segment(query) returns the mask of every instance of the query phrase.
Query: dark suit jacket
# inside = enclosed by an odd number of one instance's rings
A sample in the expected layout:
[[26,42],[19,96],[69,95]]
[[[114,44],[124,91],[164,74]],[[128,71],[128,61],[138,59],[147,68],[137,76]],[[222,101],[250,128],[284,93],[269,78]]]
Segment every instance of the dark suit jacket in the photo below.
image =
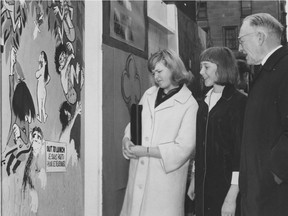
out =
[[[240,182],[240,189],[242,200],[242,216],[281,216],[288,215],[288,47],[282,47],[272,54],[263,66],[252,87],[249,93],[245,114],[241,155]],[[278,185],[274,179],[273,173],[277,175],[283,182]]]

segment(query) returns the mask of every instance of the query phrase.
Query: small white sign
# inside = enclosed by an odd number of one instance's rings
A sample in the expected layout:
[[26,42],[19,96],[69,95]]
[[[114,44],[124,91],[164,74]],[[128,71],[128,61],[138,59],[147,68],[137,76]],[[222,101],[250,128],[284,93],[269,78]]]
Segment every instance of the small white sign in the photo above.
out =
[[66,143],[60,143],[56,142],[46,141],[46,172],[66,172],[67,150]]

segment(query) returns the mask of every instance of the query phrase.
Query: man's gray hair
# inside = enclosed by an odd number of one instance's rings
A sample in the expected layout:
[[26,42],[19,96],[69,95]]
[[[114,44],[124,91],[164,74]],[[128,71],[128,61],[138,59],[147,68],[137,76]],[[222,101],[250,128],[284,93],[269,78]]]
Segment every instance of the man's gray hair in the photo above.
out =
[[282,24],[275,18],[271,15],[267,13],[256,13],[258,14],[253,14],[246,17],[243,21],[243,22],[246,21],[250,23],[250,26],[255,27],[262,27],[266,28],[269,32],[274,32],[277,37],[281,38],[284,28]]

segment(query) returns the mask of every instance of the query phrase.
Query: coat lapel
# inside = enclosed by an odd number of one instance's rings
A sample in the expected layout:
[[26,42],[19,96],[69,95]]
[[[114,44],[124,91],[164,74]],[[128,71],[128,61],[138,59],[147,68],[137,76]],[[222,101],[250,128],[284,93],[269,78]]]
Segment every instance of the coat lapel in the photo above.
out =
[[[176,101],[183,104],[184,103],[188,100],[191,95],[191,91],[188,89],[186,85],[183,85],[183,86],[179,92],[174,95],[170,98],[165,101],[155,108],[155,112],[168,108],[173,107],[175,105]],[[155,102],[157,94],[158,91],[156,91],[154,103],[155,105]]]
[[147,101],[148,99],[148,104],[150,112],[152,116],[153,119],[154,117],[155,102],[157,95],[157,91],[158,93],[159,88],[154,87],[156,88],[152,88],[147,92],[148,96]]
[[[218,109],[219,108],[215,109],[216,106],[217,108],[220,104],[225,103],[231,99],[232,97],[232,96],[236,90],[234,86],[230,84],[228,84],[224,87],[223,92],[221,97],[217,102],[212,108],[209,112],[209,115],[212,116],[214,115],[215,111],[215,110],[220,110]],[[210,97],[211,91],[210,93],[211,89],[206,95],[206,97]],[[205,101],[205,99],[203,102],[206,107],[207,105],[207,110],[209,109],[208,106],[208,105]]]
[[273,69],[275,65],[276,64],[277,64],[279,60],[283,58],[283,57],[287,55],[288,51],[288,48],[286,46],[282,46],[282,47],[275,51],[267,60],[263,66],[262,69],[263,71],[263,69],[267,71],[273,71]]

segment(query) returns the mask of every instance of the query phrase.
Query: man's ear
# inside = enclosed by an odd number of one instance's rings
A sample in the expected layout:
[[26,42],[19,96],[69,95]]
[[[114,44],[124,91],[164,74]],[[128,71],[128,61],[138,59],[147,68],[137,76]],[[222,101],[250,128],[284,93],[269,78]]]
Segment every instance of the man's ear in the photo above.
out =
[[266,32],[262,31],[260,31],[257,33],[259,45],[263,45],[266,39],[267,39],[267,35]]

